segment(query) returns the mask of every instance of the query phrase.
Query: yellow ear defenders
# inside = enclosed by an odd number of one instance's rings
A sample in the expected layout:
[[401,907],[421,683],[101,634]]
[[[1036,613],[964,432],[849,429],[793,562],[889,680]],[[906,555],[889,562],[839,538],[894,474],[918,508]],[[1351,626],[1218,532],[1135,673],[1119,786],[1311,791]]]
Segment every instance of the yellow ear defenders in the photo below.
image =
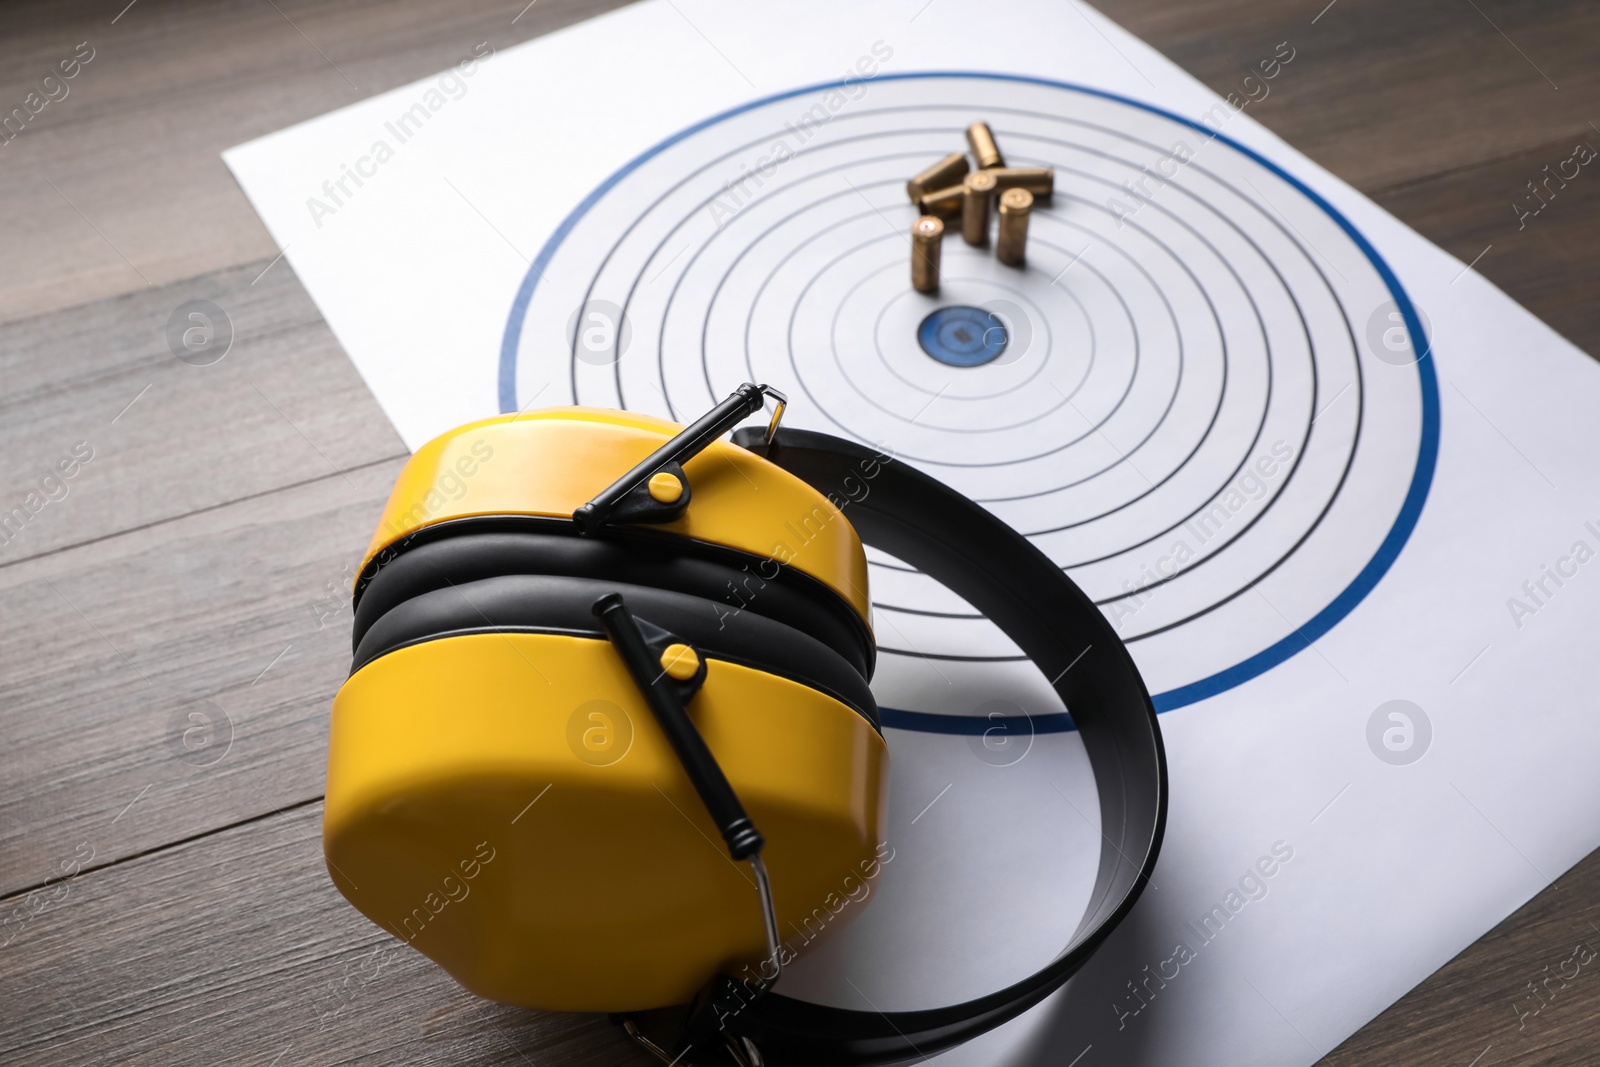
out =
[[[627,412],[567,407],[471,423],[422,446],[402,471],[355,587],[354,669],[333,703],[324,831],[326,861],[338,889],[364,914],[439,963],[474,994],[539,1009],[611,1012],[663,1062],[691,1065],[882,1064],[919,1058],[969,1039],[1025,1011],[1070,978],[1132,906],[1154,866],[1166,815],[1165,763],[1153,708],[1131,659],[1100,612],[1045,556],[983,508],[890,456],[823,434],[779,428],[784,398],[768,387],[746,384],[688,428]],[[862,538],[941,581],[1002,627],[1046,674],[1072,712],[1097,778],[1104,842],[1092,904],[1068,947],[1040,972],[985,998],[931,1011],[882,1014],[821,1007],[772,992],[789,957],[778,931],[803,925],[846,878],[875,878],[884,841],[888,755],[869,686],[875,657]],[[665,1048],[640,1034],[632,1013],[688,1004]],[[767,429],[722,436],[761,408],[770,394],[778,406]]]

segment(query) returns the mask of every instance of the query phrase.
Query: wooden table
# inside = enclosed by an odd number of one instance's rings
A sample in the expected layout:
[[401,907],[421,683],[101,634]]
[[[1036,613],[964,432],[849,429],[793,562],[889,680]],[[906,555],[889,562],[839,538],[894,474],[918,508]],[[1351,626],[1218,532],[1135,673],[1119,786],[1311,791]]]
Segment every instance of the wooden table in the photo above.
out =
[[[0,110],[21,106],[59,62],[79,59],[75,74],[0,149],[0,510],[45,501],[0,547],[0,918],[0,1057],[7,1063],[287,1064],[321,1062],[626,1064],[645,1062],[603,1019],[535,1014],[473,1000],[418,955],[397,949],[337,896],[322,869],[318,834],[328,705],[348,666],[350,617],[343,590],[405,449],[220,161],[223,148],[438,71],[481,39],[503,48],[612,6],[595,0],[331,2],[269,0],[32,2],[8,5],[0,22]],[[1223,94],[1285,39],[1297,55],[1251,114],[1500,286],[1583,348],[1600,352],[1600,176],[1586,170],[1522,225],[1512,205],[1581,141],[1600,145],[1600,6],[1560,0],[1533,5],[1501,0],[1313,0],[1115,0],[1105,10]],[[1584,970],[1520,1025],[1514,1004],[1584,941],[1600,945],[1600,852],[1563,877],[1330,1055],[1328,1064],[1580,1064],[1600,1059],[1600,977]],[[170,313],[191,298],[225,306],[236,330],[229,357],[204,368],[174,360],[163,335]],[[93,453],[69,481],[40,483],[73,450]]]

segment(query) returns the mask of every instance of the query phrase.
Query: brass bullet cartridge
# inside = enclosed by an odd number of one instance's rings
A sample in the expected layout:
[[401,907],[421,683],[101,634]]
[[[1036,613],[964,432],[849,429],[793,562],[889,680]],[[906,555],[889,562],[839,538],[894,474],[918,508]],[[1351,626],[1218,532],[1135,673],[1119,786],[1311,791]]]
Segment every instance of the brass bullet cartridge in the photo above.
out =
[[907,183],[908,196],[915,203],[931,193],[954,186],[958,186],[971,167],[963,153],[952,153],[936,163],[922,171]]
[[977,122],[970,125],[965,132],[974,159],[977,163],[979,169],[987,169],[1004,167],[1005,163],[992,131],[986,122]]
[[1019,187],[1006,190],[998,197],[998,231],[996,255],[1001,262],[1011,266],[1024,266],[1027,232],[1034,196],[1025,189]]
[[990,202],[997,184],[991,172],[981,170],[967,174],[964,180],[964,197],[962,219],[962,235],[968,244],[978,247],[987,244],[990,212]]
[[912,228],[912,247],[911,276],[914,289],[923,293],[933,293],[938,292],[942,243],[945,227],[943,221],[933,215],[923,215],[916,220]]
[[958,217],[962,214],[965,195],[964,185],[958,183],[953,186],[924,194],[917,202],[917,206],[922,214],[935,216],[942,219],[950,219]]
[[1036,200],[1047,200],[1053,195],[1054,175],[1054,168],[1042,167],[1002,167],[993,169],[998,189],[1003,192],[1008,189],[1017,188],[1025,189],[1033,195]]

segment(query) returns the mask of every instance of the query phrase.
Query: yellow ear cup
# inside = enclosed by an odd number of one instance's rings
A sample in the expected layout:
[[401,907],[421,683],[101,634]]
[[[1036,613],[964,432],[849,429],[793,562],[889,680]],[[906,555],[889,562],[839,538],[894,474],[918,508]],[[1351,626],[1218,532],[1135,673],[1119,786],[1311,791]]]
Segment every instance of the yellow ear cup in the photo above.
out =
[[[359,589],[388,590],[362,644],[410,612],[404,637],[367,651],[334,700],[323,838],[329,871],[340,891],[369,918],[444,966],[465,988],[486,997],[541,1009],[622,1012],[683,1003],[719,972],[755,978],[767,952],[761,912],[747,866],[731,862],[710,816],[636,685],[595,623],[536,625],[502,621],[511,581],[447,574],[421,592],[383,582],[423,563],[427,537],[471,538],[480,527],[506,537],[506,519],[541,523],[539,537],[564,539],[572,512],[671,438],[677,426],[629,413],[560,409],[470,423],[423,446],[405,466],[371,544]],[[665,504],[690,496],[683,515],[640,536],[726,556],[734,607],[679,589],[655,592],[659,603],[687,604],[679,624],[702,628],[659,647],[661,674],[696,689],[687,711],[751,818],[762,830],[779,925],[792,950],[853,921],[877,874],[886,818],[887,748],[875,724],[863,668],[772,613],[780,598],[762,586],[792,572],[795,593],[859,627],[868,620],[865,556],[855,532],[829,497],[742,447],[718,441],[682,464],[684,479],[658,472],[646,486],[651,498]],[[833,664],[814,678],[796,674],[793,647],[812,645]],[[815,680],[844,671],[860,695]],[[459,599],[450,617],[428,613],[439,599]],[[743,634],[742,655],[718,646]],[[582,575],[562,582],[607,584]],[[481,594],[489,608],[465,610]]]
[[[507,633],[442,638],[395,651],[361,668],[342,688],[333,706],[324,836],[328,869],[340,891],[370,919],[433,958],[470,991],[494,999],[547,1010],[630,1011],[685,1002],[715,973],[755,969],[765,954],[759,909],[745,866],[730,862],[688,780],[606,641],[558,635]],[[876,847],[884,838],[888,757],[883,738],[860,713],[811,688],[749,667],[713,659],[692,708],[696,724],[768,842],[766,852],[780,925],[792,949],[851,922],[877,871]]]

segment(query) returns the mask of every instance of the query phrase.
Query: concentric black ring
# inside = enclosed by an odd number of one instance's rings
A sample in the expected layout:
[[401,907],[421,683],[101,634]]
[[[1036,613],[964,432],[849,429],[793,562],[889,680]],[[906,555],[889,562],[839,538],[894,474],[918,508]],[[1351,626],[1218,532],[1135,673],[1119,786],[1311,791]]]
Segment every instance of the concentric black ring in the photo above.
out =
[[[941,73],[882,77],[869,108],[843,110],[770,172],[749,166],[782,126],[763,114],[807,90],[752,103],[687,130],[638,158],[590,195],[541,253],[508,326],[501,406],[517,406],[504,392],[526,332],[569,321],[571,305],[533,306],[534,289],[559,255],[563,282],[543,281],[541,300],[617,299],[625,313],[647,323],[656,348],[615,360],[602,381],[573,357],[565,370],[575,402],[696,410],[737,376],[799,387],[792,414],[830,431],[880,444],[988,504],[1071,572],[1138,648],[1161,706],[1179,706],[1266,670],[1338,620],[1379,578],[1408,534],[1430,482],[1437,435],[1437,390],[1426,358],[1412,378],[1365,371],[1351,316],[1380,295],[1416,318],[1388,267],[1334,208],[1280,168],[1207,127],[1110,94],[1035,79]],[[1055,167],[1056,197],[1035,212],[1028,273],[1001,278],[946,239],[946,303],[964,303],[975,289],[1014,295],[1052,339],[1049,353],[946,369],[922,354],[908,326],[904,352],[893,344],[903,316],[934,311],[892,282],[911,212],[895,188],[938,145],[955,144],[974,109],[990,120],[1015,163]],[[1018,658],[992,643],[980,618],[909,570],[875,559],[875,608],[904,616],[920,638],[901,654],[980,661]],[[1167,638],[1220,612],[1227,620],[1207,632],[1242,634],[1219,659],[1163,677],[1145,659],[1166,656]],[[722,204],[740,160],[759,188],[710,229],[703,214]],[[1327,572],[1321,593],[1278,612],[1275,602],[1303,587],[1313,561]],[[1264,630],[1240,599],[1269,586],[1276,619]],[[1200,547],[1171,571],[1150,568],[1165,546],[1192,539]],[[1158,165],[1157,195],[1135,196],[1129,179]],[[1173,166],[1164,143],[1188,140],[1206,150]],[[996,378],[922,381],[923,368]],[[1068,278],[1058,302],[1035,269]],[[1397,452],[1417,457],[1413,469],[1374,461]],[[1072,359],[1084,377],[1062,390]],[[543,339],[527,358],[549,358]]]

